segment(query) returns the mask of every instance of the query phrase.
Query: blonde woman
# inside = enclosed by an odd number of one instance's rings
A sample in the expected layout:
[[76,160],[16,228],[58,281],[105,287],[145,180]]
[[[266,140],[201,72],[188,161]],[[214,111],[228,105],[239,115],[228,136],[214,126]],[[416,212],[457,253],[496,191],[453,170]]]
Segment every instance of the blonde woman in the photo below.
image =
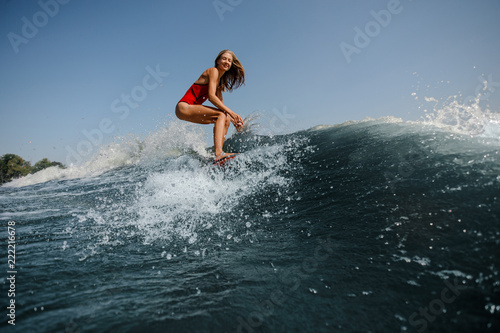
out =
[[[225,153],[222,149],[224,140],[231,122],[239,132],[243,126],[242,118],[223,103],[222,92],[226,91],[230,92],[244,84],[245,78],[245,72],[243,67],[233,52],[229,50],[224,50],[220,52],[215,60],[215,66],[204,71],[188,90],[184,96],[178,103],[176,107],[176,115],[179,119],[195,123],[204,124],[209,124],[214,123],[214,133],[215,163],[219,162],[233,155],[232,153]],[[201,104],[208,99],[215,107],[206,106]]]

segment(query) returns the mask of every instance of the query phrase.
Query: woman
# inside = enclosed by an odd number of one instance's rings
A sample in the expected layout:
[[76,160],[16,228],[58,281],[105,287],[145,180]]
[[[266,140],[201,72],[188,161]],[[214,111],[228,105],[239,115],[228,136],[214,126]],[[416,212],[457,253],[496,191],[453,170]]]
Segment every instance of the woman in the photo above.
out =
[[[176,106],[176,115],[179,119],[201,124],[208,124],[215,123],[214,130],[215,163],[234,154],[230,153],[225,153],[222,151],[224,140],[231,122],[239,132],[243,126],[243,122],[241,117],[223,104],[222,92],[228,90],[229,92],[245,83],[245,72],[243,67],[233,52],[228,50],[222,50],[215,60],[215,66],[204,71],[198,79],[193,84]],[[201,105],[207,98],[215,107]]]

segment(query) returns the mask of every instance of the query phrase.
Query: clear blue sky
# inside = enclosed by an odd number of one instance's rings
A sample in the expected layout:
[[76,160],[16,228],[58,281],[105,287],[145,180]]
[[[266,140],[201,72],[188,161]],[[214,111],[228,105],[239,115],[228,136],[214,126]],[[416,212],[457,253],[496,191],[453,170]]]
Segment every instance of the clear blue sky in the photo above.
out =
[[[493,110],[500,111],[500,2],[496,0],[399,0],[175,0],[32,0],[0,0],[0,155],[13,152],[34,163],[43,157],[67,163],[68,147],[76,150],[78,143],[87,140],[84,133],[102,133],[104,142],[110,142],[114,136],[131,134],[142,138],[174,119],[174,106],[205,68],[211,67],[219,50],[233,49],[247,71],[247,84],[233,93],[224,95],[224,103],[244,117],[257,110],[266,113],[277,131],[289,132],[322,124],[334,124],[371,117],[393,116],[409,120],[419,119],[423,114],[412,93],[443,99],[455,94],[474,95],[480,76],[492,79],[487,102]],[[211,128],[206,127],[207,142],[211,141]],[[278,114],[286,120],[280,123]]]

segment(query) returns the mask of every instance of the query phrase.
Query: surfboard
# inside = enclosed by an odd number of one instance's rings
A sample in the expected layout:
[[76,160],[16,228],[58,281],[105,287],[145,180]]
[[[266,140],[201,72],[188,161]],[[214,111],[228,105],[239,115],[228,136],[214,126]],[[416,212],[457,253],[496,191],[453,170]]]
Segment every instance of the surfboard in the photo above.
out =
[[225,167],[228,163],[228,162],[233,159],[238,155],[234,154],[236,155],[232,155],[225,157],[224,157],[218,160],[213,162],[213,165],[216,166],[221,167]]

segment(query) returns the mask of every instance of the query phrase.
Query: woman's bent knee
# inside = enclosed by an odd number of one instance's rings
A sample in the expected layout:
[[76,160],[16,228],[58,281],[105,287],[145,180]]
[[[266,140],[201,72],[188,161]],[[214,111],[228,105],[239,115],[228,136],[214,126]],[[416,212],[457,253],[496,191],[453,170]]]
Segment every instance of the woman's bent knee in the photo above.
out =
[[184,108],[179,102],[176,106],[175,113],[178,119],[179,118],[181,120],[186,120],[186,117]]

